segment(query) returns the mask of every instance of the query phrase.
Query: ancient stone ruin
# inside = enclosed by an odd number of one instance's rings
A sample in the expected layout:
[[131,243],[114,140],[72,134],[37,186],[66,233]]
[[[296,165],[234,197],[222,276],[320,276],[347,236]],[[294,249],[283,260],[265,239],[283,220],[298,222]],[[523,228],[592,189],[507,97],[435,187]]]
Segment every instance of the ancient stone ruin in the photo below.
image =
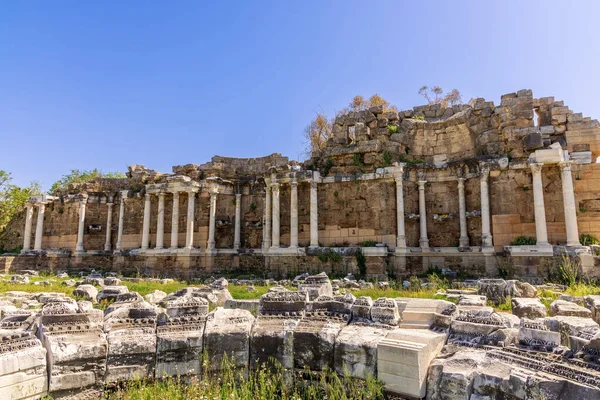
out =
[[[218,307],[210,312],[205,287],[187,287],[165,297],[156,304],[149,303],[136,292],[119,294],[113,303],[103,311],[92,308],[91,301],[76,301],[66,296],[43,293],[7,292],[4,296],[3,317],[0,321],[0,394],[3,399],[38,399],[48,394],[56,399],[95,399],[123,382],[148,378],[160,379],[172,376],[201,377],[204,371],[219,371],[225,355],[245,374],[264,363],[280,362],[286,372],[328,369],[360,379],[374,377],[382,382],[388,393],[405,398],[452,399],[506,398],[515,399],[595,399],[600,397],[600,329],[591,312],[584,316],[572,316],[569,308],[559,308],[552,316],[531,318],[496,311],[485,305],[462,305],[440,299],[355,297],[351,294],[320,294],[313,298],[301,287],[332,286],[326,274],[299,277],[293,291],[276,285],[260,298],[257,316],[244,309]],[[501,280],[480,280],[475,289],[467,290],[487,300],[485,293],[491,285],[508,286]],[[595,296],[582,298],[585,310],[595,309]],[[534,296],[514,299],[517,304],[528,304],[525,300],[540,300]],[[222,291],[228,291],[228,281],[220,280],[217,285]],[[33,297],[41,307],[27,311],[21,307],[32,307]],[[441,295],[451,300],[455,293],[449,290]],[[577,298],[559,301],[576,306]],[[12,310],[7,303],[23,305]]]
[[[533,284],[547,277],[551,267],[563,254],[573,258],[585,276],[600,278],[600,248],[580,242],[580,234],[600,236],[600,124],[550,97],[535,98],[529,89],[502,96],[499,104],[477,98],[470,104],[444,108],[435,104],[398,112],[377,107],[336,117],[327,146],[302,164],[277,154],[248,160],[214,156],[209,163],[174,166],[171,173],[163,173],[138,165],[130,166],[127,179],[101,179],[71,186],[63,192],[31,197],[26,209],[9,223],[2,248],[23,248],[21,254],[0,254],[0,265],[15,283],[28,283],[26,271],[100,271],[72,284],[78,301],[61,294],[6,292],[0,300],[0,399],[35,399],[47,395],[57,398],[96,398],[124,381],[172,376],[199,377],[203,368],[218,372],[225,355],[244,373],[276,359],[286,371],[328,369],[360,379],[376,377],[389,392],[403,397],[437,399],[600,399],[600,294],[578,298],[563,295],[546,308]],[[173,293],[155,292],[144,297],[122,285],[123,276],[131,274],[189,279],[252,273],[265,279],[287,279],[288,287],[274,286],[258,302],[233,299],[223,278],[202,287],[189,287]],[[444,299],[373,298],[338,291],[361,286],[353,279],[330,281],[328,274],[375,278],[383,290],[387,281],[424,273],[437,268],[449,276],[468,275],[474,279],[440,294]],[[509,296],[513,313],[499,313],[487,303],[504,304]],[[508,265],[518,279],[498,279]],[[103,312],[93,307],[98,301],[111,303]]]

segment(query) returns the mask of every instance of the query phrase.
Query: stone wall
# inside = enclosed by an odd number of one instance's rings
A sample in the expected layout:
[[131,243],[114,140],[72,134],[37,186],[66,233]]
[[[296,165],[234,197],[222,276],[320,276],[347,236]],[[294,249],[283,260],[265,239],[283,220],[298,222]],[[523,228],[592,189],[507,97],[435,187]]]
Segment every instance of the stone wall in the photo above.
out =
[[[550,151],[550,144],[568,152],[571,163],[579,232],[600,237],[600,164],[595,162],[600,155],[600,128],[597,121],[573,112],[561,102],[549,97],[536,99],[529,90],[503,95],[499,105],[478,98],[470,104],[443,108],[438,105],[422,106],[400,112],[385,110],[379,107],[338,116],[333,127],[334,136],[323,150],[302,164],[276,153],[262,158],[240,159],[215,156],[208,164],[173,166],[173,174],[162,173],[139,165],[130,166],[127,179],[102,179],[71,186],[47,203],[43,223],[42,249],[75,251],[78,231],[79,200],[82,193],[88,194],[83,235],[83,247],[87,253],[69,262],[72,266],[85,267],[83,260],[96,254],[112,260],[100,262],[114,266],[132,259],[105,251],[106,229],[111,231],[110,250],[116,249],[120,204],[124,202],[122,252],[133,252],[144,260],[132,264],[155,272],[180,270],[185,274],[239,266],[242,254],[264,252],[250,263],[269,270],[286,270],[288,265],[308,269],[320,266],[305,252],[311,237],[310,184],[315,181],[317,192],[317,220],[318,246],[348,247],[367,242],[384,244],[389,251],[386,263],[398,272],[406,272],[418,264],[423,268],[456,265],[456,258],[469,265],[481,265],[482,227],[480,178],[484,169],[489,167],[490,216],[494,250],[501,253],[517,236],[536,236],[530,158],[537,150]],[[173,195],[166,189],[176,181],[195,189],[193,251],[187,255],[142,255],[134,252],[142,247],[145,193],[151,193],[148,243],[151,250],[157,243],[158,201],[156,193],[164,192],[164,247],[171,247],[171,219]],[[563,246],[567,240],[560,167],[548,163],[541,172],[549,243]],[[410,254],[419,262],[396,260],[398,214],[396,210],[396,178],[393,165],[402,165],[405,237],[407,250],[419,252],[421,232],[418,181],[424,180],[426,222],[429,244],[438,254]],[[280,205],[280,249],[264,248],[266,205],[267,185],[278,184]],[[0,237],[0,248],[11,250],[23,245],[25,215],[19,212]],[[472,262],[459,255],[460,222],[458,177],[464,178],[466,227]],[[297,181],[298,251],[286,248],[291,244],[291,180]],[[188,194],[182,191],[179,197],[178,248],[184,248],[187,229]],[[207,251],[210,227],[210,192],[215,185],[219,188],[216,194],[214,248]],[[240,249],[234,249],[236,193],[241,194]],[[31,241],[35,238],[38,207],[33,207]],[[111,227],[107,227],[108,202],[113,202]],[[282,261],[286,256],[298,259]]]

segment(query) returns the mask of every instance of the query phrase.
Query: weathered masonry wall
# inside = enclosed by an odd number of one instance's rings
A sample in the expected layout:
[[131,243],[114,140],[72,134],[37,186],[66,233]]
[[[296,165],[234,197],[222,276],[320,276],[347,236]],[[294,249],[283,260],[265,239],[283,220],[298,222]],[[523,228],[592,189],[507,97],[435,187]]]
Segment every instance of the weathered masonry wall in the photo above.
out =
[[[369,262],[369,275],[375,276],[392,273],[400,275],[435,267],[451,267],[493,275],[497,267],[496,256],[521,257],[522,265],[537,265],[541,257],[551,257],[562,248],[586,255],[579,242],[579,234],[600,235],[600,127],[597,121],[579,115],[551,97],[537,99],[527,90],[502,96],[499,107],[483,99],[446,109],[433,105],[397,112],[376,107],[338,117],[333,126],[334,136],[323,149],[302,165],[278,154],[254,159],[215,157],[208,164],[175,166],[172,174],[165,174],[139,166],[131,166],[127,179],[104,179],[73,187],[63,193],[32,198],[28,208],[11,222],[3,235],[2,248],[11,250],[23,246],[23,257],[44,251],[48,257],[31,257],[29,262],[51,267],[50,260],[67,254],[71,268],[105,265],[109,268],[142,269],[153,273],[192,276],[224,270],[244,270],[246,258],[255,269],[272,272],[319,269],[325,256],[319,254],[328,248],[346,258],[344,249],[361,247]],[[536,246],[510,246],[518,236],[535,237]],[[333,273],[353,268],[349,262],[331,265]]]

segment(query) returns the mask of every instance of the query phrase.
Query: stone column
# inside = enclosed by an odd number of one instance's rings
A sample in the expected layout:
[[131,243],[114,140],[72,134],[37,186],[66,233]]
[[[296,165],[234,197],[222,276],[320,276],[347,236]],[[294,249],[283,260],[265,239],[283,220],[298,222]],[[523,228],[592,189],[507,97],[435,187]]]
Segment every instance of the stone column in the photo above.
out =
[[118,232],[116,247],[116,250],[121,250],[122,248],[122,242],[124,223],[125,201],[128,195],[128,191],[121,191],[121,196],[119,213]]
[[458,177],[458,189],[459,211],[460,233],[459,243],[459,247],[470,247],[469,239],[467,231],[466,206],[464,186],[465,179],[462,177]]
[[143,218],[143,227],[141,243],[141,250],[147,250],[149,246],[150,225],[151,203],[151,194],[147,193],[145,195],[145,202]]
[[319,247],[318,230],[318,192],[317,192],[320,175],[318,171],[313,171],[313,177],[310,183],[310,247]]
[[576,207],[571,169],[572,161],[560,163],[562,183],[563,199],[565,218],[565,222],[567,237],[567,246],[580,246],[577,220]]
[[291,194],[290,207],[291,211],[290,215],[290,248],[298,248],[298,192],[297,188],[298,184],[294,176],[290,184],[291,186]]
[[397,224],[397,239],[396,248],[406,248],[407,246],[406,242],[405,223],[404,199],[403,194],[403,166],[401,166],[399,171],[396,173],[394,175],[396,186],[396,202]]
[[[85,218],[86,206],[88,198],[88,194],[83,194],[80,200],[79,215],[78,236],[76,246],[76,252],[85,252],[84,245],[84,238]],[[39,225],[39,219],[38,221],[38,227]],[[37,237],[36,240],[37,242]]]
[[542,172],[543,163],[531,163],[530,167],[532,171],[533,181],[534,210],[536,230],[537,246],[549,246],[547,231],[544,198],[542,179],[541,170]]
[[270,180],[266,179],[265,196],[265,212],[263,228],[263,250],[268,250],[271,246],[271,217],[272,213],[271,206],[271,196],[272,192],[270,184]]
[[193,247],[193,234],[194,226],[195,204],[195,192],[188,192],[188,209],[187,216],[186,239],[186,243],[185,248],[191,250]]
[[280,248],[280,190],[279,183],[273,183],[272,186],[272,248]]
[[179,230],[178,226],[179,220],[179,192],[174,192],[173,195],[172,218],[171,226],[171,243],[170,248],[174,250],[178,249],[178,234]]
[[111,251],[112,246],[111,243],[112,218],[113,204],[113,200],[112,196],[108,198],[107,209],[108,207],[107,214],[106,233],[106,237],[104,249],[106,251]]
[[242,193],[235,193],[235,220],[234,241],[233,248],[238,250],[241,246],[241,203]]
[[34,250],[38,251],[43,249],[42,248],[43,225],[45,207],[45,203],[41,202],[38,206],[38,211],[36,229],[34,243]]
[[33,204],[28,202],[26,206],[26,217],[24,231],[24,238],[22,252],[23,253],[30,251],[31,247],[31,230],[32,226],[33,208]]
[[164,249],[164,199],[165,193],[160,192],[162,193],[158,193],[158,199],[157,222],[156,246],[156,249]]
[[481,209],[482,235],[482,247],[489,247],[493,246],[493,238],[491,233],[490,216],[490,211],[489,194],[488,185],[489,169],[485,168],[482,168],[480,178],[480,187]]
[[426,206],[425,197],[425,184],[428,182],[424,180],[418,180],[419,199],[419,203],[420,225],[420,240],[419,238],[420,247],[425,249],[429,248],[429,244],[427,230]]
[[218,188],[214,187],[210,189],[210,199],[209,222],[209,228],[207,244],[207,250],[211,250],[215,249],[215,235],[216,213],[216,204],[217,198]]

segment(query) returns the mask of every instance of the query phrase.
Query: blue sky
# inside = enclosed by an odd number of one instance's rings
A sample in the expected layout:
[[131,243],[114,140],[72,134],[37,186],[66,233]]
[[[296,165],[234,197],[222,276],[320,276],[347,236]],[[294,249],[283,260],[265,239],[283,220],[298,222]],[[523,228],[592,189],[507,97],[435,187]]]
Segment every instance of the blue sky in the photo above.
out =
[[403,110],[425,102],[416,92],[424,84],[460,89],[466,102],[472,97],[484,97],[497,103],[502,94],[529,87],[537,98],[551,95],[587,116],[600,117],[600,32],[598,28],[600,1],[339,1],[328,0],[312,1],[54,1],[0,2],[0,168],[11,172],[18,185],[37,179],[45,189],[69,170],[98,168],[104,171],[125,171],[128,164],[140,164],[169,173],[172,165],[208,162],[213,155],[252,157],[278,152],[295,159],[302,158],[302,131],[318,110],[332,115],[356,94],[380,94]]

